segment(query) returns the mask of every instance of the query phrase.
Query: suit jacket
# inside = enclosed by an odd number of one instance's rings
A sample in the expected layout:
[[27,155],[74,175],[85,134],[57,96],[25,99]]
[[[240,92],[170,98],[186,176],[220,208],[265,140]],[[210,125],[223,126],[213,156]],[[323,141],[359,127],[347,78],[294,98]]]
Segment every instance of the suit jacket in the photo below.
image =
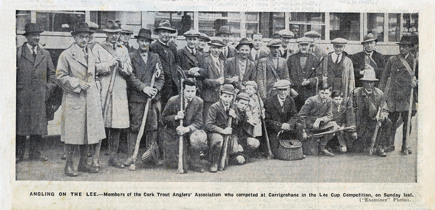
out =
[[25,43],[17,49],[17,57],[16,96],[17,101],[16,106],[16,131],[17,135],[47,135],[47,126],[48,124],[46,110],[46,101],[54,90],[56,86],[55,79],[55,69],[50,55],[48,51],[38,46],[35,59]]
[[[364,69],[365,65],[365,59],[366,53],[363,51],[350,56],[351,59],[353,63],[355,80],[355,86],[358,87],[362,87],[362,82],[359,80],[364,76],[359,72]],[[376,75],[378,79],[381,77],[385,67],[386,62],[384,56],[380,53],[376,51],[373,51],[371,58],[370,65],[374,68]]]
[[333,101],[332,106],[332,110],[333,118],[332,120],[336,122],[339,126],[343,125],[347,127],[350,126],[354,126],[355,124],[355,114],[353,109],[353,105],[351,100],[343,100],[342,104],[340,106],[336,105]]
[[315,95],[307,99],[307,100],[299,112],[298,115],[300,119],[303,128],[306,128],[311,129],[313,126],[313,124],[317,118],[322,118],[323,122],[323,123],[327,123],[332,120],[333,116],[332,111],[332,100],[331,98],[327,98],[325,103],[323,103],[319,95]]
[[224,60],[219,60],[219,61],[222,68],[219,72],[219,67],[215,64],[211,56],[213,56],[211,55],[207,57],[206,57],[204,61],[204,67],[201,71],[200,73],[204,79],[203,82],[202,99],[207,102],[217,102],[219,99],[219,91],[221,86],[217,81],[217,79],[223,76],[225,76],[225,73],[223,68],[224,64]]
[[[223,130],[227,127],[229,118],[229,112],[225,110],[224,106],[221,100],[219,100],[219,101],[211,105],[207,114],[206,123],[206,130],[211,133],[222,133]],[[232,121],[232,126],[233,128],[237,128],[238,122],[241,119],[238,117]],[[235,109],[235,110],[237,114],[237,109]],[[239,116],[240,112],[238,115]],[[232,132],[235,133],[237,132]]]
[[193,75],[190,75],[188,71],[192,68],[195,67],[201,67],[203,61],[202,61],[204,58],[202,53],[197,50],[196,51],[196,55],[194,55],[187,49],[188,47],[187,46],[183,48],[178,50],[177,51],[177,65],[185,72],[186,76],[190,76],[193,77]]
[[333,90],[338,89],[336,86],[341,86],[341,90],[344,94],[344,98],[348,98],[351,92],[355,87],[355,80],[353,66],[352,61],[348,57],[346,52],[343,52],[341,59],[337,65],[341,68],[341,77],[339,81],[335,80],[335,73],[333,69],[330,69],[330,65],[333,65],[332,60],[332,52],[325,56],[322,60],[319,69],[323,76],[326,76],[327,83],[333,87]]
[[[156,71],[157,65],[161,66],[160,58],[157,54],[149,52],[148,51],[147,62],[145,63],[139,51],[136,51],[130,54],[133,68],[133,72],[128,79],[129,85],[129,102],[135,102],[144,103],[147,101],[148,97],[143,91],[144,88],[151,85],[151,80],[155,71]],[[161,91],[165,81],[163,72],[161,72],[159,77],[155,78],[155,82],[153,87],[157,89],[158,93],[153,100],[159,100]]]
[[[260,59],[258,64],[257,75],[258,92],[260,96],[263,100],[271,95],[272,89],[274,84],[277,80],[284,79],[290,80],[290,78],[286,60],[280,57],[274,58],[269,55],[268,57]],[[278,63],[277,66],[274,64],[273,59],[278,59]]]
[[264,105],[265,111],[265,122],[269,132],[273,132],[275,134],[281,131],[281,127],[283,123],[288,123],[294,129],[296,125],[297,119],[297,115],[296,106],[293,99],[289,96],[286,98],[282,107],[279,102],[277,94],[269,97],[265,101]]
[[[379,87],[382,91],[386,92],[386,98],[389,109],[393,112],[397,111],[400,112],[405,111],[409,111],[409,104],[411,89],[411,84],[412,78],[406,68],[402,63],[399,58],[400,55],[390,57],[387,63],[383,74],[380,80]],[[412,70],[415,61],[414,56],[410,53],[406,60]],[[415,107],[416,98],[414,97],[413,106],[414,111]],[[418,78],[418,72],[416,67],[415,74],[416,78]],[[389,77],[391,81],[389,85],[387,85]]]
[[[300,96],[305,101],[309,97],[315,95],[316,84],[316,80],[321,79],[321,74],[316,70],[319,65],[319,59],[312,54],[307,53],[307,57],[306,61],[305,66],[301,66],[300,60],[303,54],[299,52],[289,57],[287,63],[289,70],[290,78],[293,86],[294,85]],[[302,83],[303,79],[307,79],[310,81],[309,85],[303,87]]]
[[237,51],[234,47],[230,46],[227,46],[223,48],[228,50],[226,51],[228,52],[226,56],[225,56],[223,51],[220,56],[222,60],[225,60],[229,58],[235,57],[237,55]]
[[[241,80],[241,71],[239,68],[239,64],[238,64],[240,59],[239,56],[235,56],[237,57],[230,58],[225,61],[224,65],[225,79],[225,83],[233,84],[235,88],[241,89],[244,81],[255,81],[256,77],[256,67],[254,61],[247,59],[246,68]],[[239,82],[232,82],[228,81],[228,78],[231,78],[235,76],[239,76]]]
[[[189,104],[185,109],[185,116],[183,120],[183,126],[190,128],[191,132],[196,131],[194,130],[202,129],[203,125],[203,100],[198,97],[194,97]],[[175,120],[175,117],[180,110],[181,110],[180,105],[181,107],[180,100],[180,95],[177,95],[170,98],[164,109],[162,113],[163,124],[167,126],[170,129],[176,129],[180,124],[178,120]]]

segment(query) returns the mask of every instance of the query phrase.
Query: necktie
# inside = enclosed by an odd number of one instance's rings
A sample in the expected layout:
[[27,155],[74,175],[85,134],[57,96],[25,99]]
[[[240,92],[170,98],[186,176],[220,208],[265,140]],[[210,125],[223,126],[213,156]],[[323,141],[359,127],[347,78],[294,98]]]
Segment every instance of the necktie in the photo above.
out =
[[340,56],[341,55],[337,55],[337,59],[336,59],[335,63],[338,64]]
[[116,44],[117,43],[113,44],[113,50],[116,50]]
[[88,54],[86,50],[88,49],[86,48],[83,49],[84,55],[84,59],[85,57],[86,62],[88,62]]
[[36,45],[34,46],[32,46],[32,53],[34,58],[36,58]]

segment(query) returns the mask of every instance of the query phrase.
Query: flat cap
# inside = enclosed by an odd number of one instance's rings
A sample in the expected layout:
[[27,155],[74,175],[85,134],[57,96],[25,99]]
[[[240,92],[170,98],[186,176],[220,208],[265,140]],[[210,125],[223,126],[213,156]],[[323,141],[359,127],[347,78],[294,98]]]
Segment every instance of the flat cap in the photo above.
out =
[[272,41],[271,39],[267,45],[267,47],[280,47],[282,43],[280,39],[272,39]]
[[297,43],[302,44],[309,44],[313,42],[314,40],[311,38],[306,37],[302,37],[298,39],[297,38]]
[[232,95],[236,94],[235,93],[235,89],[233,85],[231,84],[225,84],[221,86],[220,90],[221,94],[224,93]]
[[214,38],[207,44],[211,47],[223,47],[226,45],[224,44],[222,39],[218,37]]
[[304,36],[306,37],[313,38],[317,38],[321,37],[321,34],[316,31],[309,31],[305,33]]
[[212,40],[204,33],[200,33],[200,34],[199,38],[205,41],[205,42],[209,42]]
[[295,36],[294,33],[289,30],[284,29],[282,30],[281,30],[277,33],[282,37],[293,38]]
[[188,30],[190,31],[186,31],[183,35],[185,37],[200,37],[200,33],[198,31],[192,30]]
[[338,38],[334,39],[330,42],[333,44],[343,45],[347,44],[347,40],[342,38]]
[[289,80],[278,80],[278,81],[274,83],[274,88],[279,89],[285,89],[289,88],[291,84]]
[[246,81],[245,84],[245,86],[252,86],[256,88],[256,90],[258,86],[256,82],[254,81]]
[[237,100],[241,100],[239,99],[243,100],[250,101],[250,99],[249,95],[245,92],[242,92],[237,95]]

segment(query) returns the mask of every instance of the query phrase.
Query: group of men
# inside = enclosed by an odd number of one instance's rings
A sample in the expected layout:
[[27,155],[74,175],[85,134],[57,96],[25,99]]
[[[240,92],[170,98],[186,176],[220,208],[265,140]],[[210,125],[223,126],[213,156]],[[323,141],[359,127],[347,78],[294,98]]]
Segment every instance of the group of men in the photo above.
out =
[[[415,112],[417,78],[416,37],[403,36],[399,44],[400,53],[387,60],[375,50],[377,39],[371,34],[367,34],[362,43],[364,51],[350,56],[344,51],[347,40],[340,38],[332,40],[334,51],[327,53],[317,45],[321,35],[313,30],[296,40],[298,47],[292,50],[290,40],[296,37],[290,30],[279,31],[280,38],[273,38],[263,47],[262,34],[252,34],[252,40],[241,38],[235,46],[230,43],[231,31],[230,26],[221,26],[213,39],[192,29],[184,33],[186,46],[180,49],[171,41],[171,35],[177,31],[164,19],[154,30],[158,35],[158,40],[153,40],[151,30],[142,28],[135,37],[138,45],[138,49],[131,48],[128,43],[132,32],[121,28],[120,21],[109,21],[103,30],[108,38],[102,42],[93,41],[94,30],[85,22],[75,25],[71,34],[75,42],[61,54],[55,71],[49,52],[38,44],[42,31],[37,24],[29,23],[25,28],[27,42],[17,49],[17,163],[23,160],[26,136],[30,138],[30,158],[44,161],[48,160],[40,152],[42,136],[47,134],[46,101],[57,85],[63,89],[62,108],[61,139],[65,144],[66,157],[65,176],[79,176],[78,172],[97,173],[100,167],[99,156],[102,140],[107,139],[109,144],[109,166],[120,168],[135,164],[140,138],[146,142],[146,151],[142,156],[142,161],[170,167],[178,167],[181,159],[184,171],[191,170],[203,172],[207,166],[212,173],[223,169],[222,158],[231,164],[244,164],[251,157],[264,156],[270,148],[273,157],[277,155],[281,134],[304,141],[315,140],[316,145],[304,144],[304,151],[315,148],[325,155],[334,156],[333,150],[365,152],[382,156],[394,150],[394,136],[400,122],[404,124],[402,151],[405,155],[413,153],[408,144],[410,128],[410,118]],[[123,162],[117,157],[122,133],[127,133],[127,159]],[[77,170],[73,163],[75,146],[80,152],[80,159]],[[88,161],[88,151],[93,155],[92,161]],[[179,146],[181,137],[184,146]]]

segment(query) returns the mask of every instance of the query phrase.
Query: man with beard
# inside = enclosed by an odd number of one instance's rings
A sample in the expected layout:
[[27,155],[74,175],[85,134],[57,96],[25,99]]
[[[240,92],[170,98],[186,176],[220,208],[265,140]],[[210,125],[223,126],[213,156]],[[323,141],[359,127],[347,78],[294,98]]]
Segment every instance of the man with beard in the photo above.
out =
[[385,60],[383,55],[375,50],[376,45],[377,41],[373,34],[370,33],[363,37],[365,38],[362,43],[363,47],[363,51],[355,54],[350,57],[353,63],[354,68],[355,84],[356,87],[361,87],[362,83],[360,80],[364,74],[364,72],[367,68],[367,66],[371,66],[374,70],[377,75],[381,76],[385,67]]
[[308,51],[316,56],[319,60],[323,58],[323,57],[327,55],[327,52],[323,49],[319,47],[318,43],[321,37],[321,34],[316,31],[309,31],[304,34],[304,37],[307,37],[313,39],[313,42],[309,45],[309,49]]
[[225,46],[223,47],[221,55],[222,59],[225,60],[232,57],[236,56],[237,53],[234,47],[230,46],[230,39],[232,35],[231,29],[230,26],[221,26],[217,32],[216,35],[217,37],[221,38]]
[[[109,165],[118,168],[124,168],[124,165],[118,160],[118,151],[120,135],[122,130],[130,127],[130,123],[128,118],[129,114],[127,91],[127,83],[126,78],[128,78],[132,71],[131,62],[126,48],[121,48],[118,44],[121,29],[119,26],[119,22],[109,20],[104,30],[107,37],[105,41],[94,46],[93,51],[96,55],[97,59],[96,63],[96,67],[101,84],[101,97],[103,104],[103,113],[107,135],[108,136],[110,152]],[[100,166],[95,155],[94,162],[95,166]]]
[[236,88],[240,90],[245,90],[245,81],[252,81],[256,79],[256,67],[254,61],[249,59],[250,52],[253,46],[251,42],[249,42],[246,38],[242,38],[239,43],[236,47],[239,53],[234,57],[230,58],[226,60],[224,65],[225,79],[225,84],[232,84]]
[[388,60],[383,74],[380,81],[379,88],[385,92],[386,92],[386,99],[390,114],[390,118],[393,123],[393,128],[390,134],[392,136],[391,141],[387,143],[386,151],[394,151],[394,138],[398,124],[399,116],[401,116],[403,123],[402,152],[405,155],[412,154],[412,151],[408,144],[407,134],[410,133],[411,125],[408,126],[408,120],[410,123],[409,114],[410,105],[412,109],[411,115],[416,115],[416,97],[412,98],[415,99],[410,103],[411,89],[416,88],[417,86],[418,69],[416,68],[417,62],[414,56],[411,52],[413,48],[414,43],[411,36],[403,36],[398,44],[399,46],[400,54],[392,57]]
[[30,136],[30,142],[29,155],[31,160],[40,160],[45,161],[49,160],[41,154],[40,150],[43,145],[42,135],[47,135],[47,127],[48,123],[46,109],[46,102],[56,87],[55,76],[55,69],[49,52],[39,45],[41,29],[34,23],[30,23],[25,26],[25,36],[28,41],[17,49],[17,72],[16,97],[17,101],[16,108],[16,163],[20,162],[24,159],[26,136]]
[[[149,51],[149,47],[152,41],[151,32],[150,30],[141,28],[136,37],[139,49],[131,54],[130,53],[133,68],[133,72],[129,78],[129,95],[130,125],[130,132],[128,138],[128,157],[132,157],[135,147],[138,134],[142,121],[144,115],[145,105],[148,99],[152,98],[149,110],[147,114],[147,118],[145,126],[146,148],[152,151],[154,163],[157,165],[161,164],[157,145],[159,115],[160,115],[161,106],[160,102],[161,92],[165,80],[161,68],[161,63],[158,55]],[[151,81],[156,71],[160,71],[155,79],[155,84],[151,87]],[[133,163],[133,159],[128,159],[123,165],[129,165]]]
[[[162,130],[162,137],[164,141],[163,149],[164,151],[164,161],[168,166],[173,168],[177,167],[179,151],[179,136],[184,136],[183,149],[183,162],[187,161],[189,165],[183,163],[185,171],[190,168],[199,172],[204,172],[204,166],[200,159],[201,152],[207,149],[207,137],[203,130],[203,100],[196,95],[197,88],[195,81],[191,78],[187,78],[183,83],[183,95],[174,96],[170,98],[162,113],[162,118],[164,126],[164,130]],[[180,126],[180,120],[183,120],[183,124]],[[181,107],[181,100],[183,100],[183,107]]]
[[279,56],[279,49],[281,45],[281,41],[278,39],[273,39],[268,43],[267,47],[269,47],[270,53],[268,57],[260,59],[258,63],[257,74],[258,93],[263,100],[272,95],[274,95],[273,87],[276,81],[280,80],[285,79],[290,81],[290,78],[286,60]]
[[298,110],[300,109],[308,98],[316,94],[316,90],[318,87],[320,74],[318,74],[317,70],[320,60],[312,54],[308,52],[309,44],[312,43],[312,39],[306,37],[302,37],[297,40],[299,48],[299,52],[289,57],[287,63],[291,80],[295,88],[299,95],[295,98],[295,102]]
[[180,73],[178,69],[176,61],[177,51],[176,47],[173,43],[169,41],[171,37],[171,33],[175,33],[177,31],[172,28],[168,20],[162,20],[154,31],[158,33],[159,37],[157,41],[152,43],[150,47],[150,51],[159,55],[160,60],[162,64],[162,68],[164,73],[165,82],[162,89],[161,96],[161,105],[165,106],[169,98],[177,94],[180,88]]

